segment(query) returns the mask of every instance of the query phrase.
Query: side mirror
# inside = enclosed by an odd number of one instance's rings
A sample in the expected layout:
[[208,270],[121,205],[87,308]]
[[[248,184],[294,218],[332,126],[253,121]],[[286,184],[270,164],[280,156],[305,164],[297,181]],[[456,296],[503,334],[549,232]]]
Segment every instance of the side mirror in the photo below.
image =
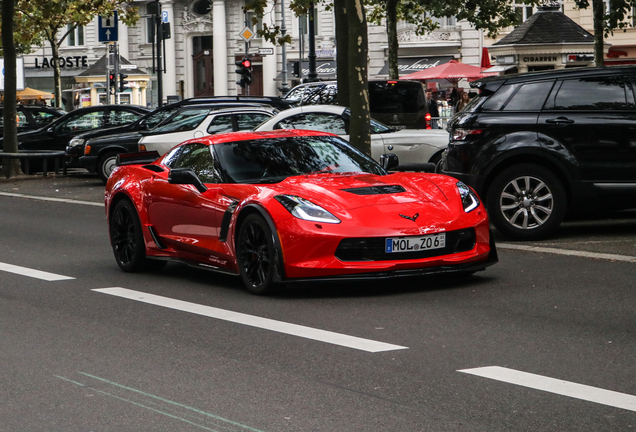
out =
[[389,171],[393,169],[394,168],[398,167],[399,163],[399,161],[398,156],[392,153],[387,153],[389,154],[382,154],[380,158],[380,163],[383,168],[387,171]]
[[198,191],[202,193],[208,189],[201,181],[194,171],[190,168],[176,168],[171,170],[168,176],[168,182],[171,184],[187,184],[195,186]]

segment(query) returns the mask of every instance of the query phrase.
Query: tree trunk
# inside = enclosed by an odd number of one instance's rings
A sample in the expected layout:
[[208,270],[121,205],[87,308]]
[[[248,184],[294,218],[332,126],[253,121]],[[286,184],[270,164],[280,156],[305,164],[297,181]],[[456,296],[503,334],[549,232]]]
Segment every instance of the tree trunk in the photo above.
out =
[[349,28],[349,86],[351,119],[349,136],[351,144],[370,156],[371,154],[369,101],[368,82],[368,37],[366,17],[363,0],[346,0],[346,5]]
[[336,46],[337,50],[336,57],[338,68],[337,78],[338,92],[337,103],[341,106],[350,106],[349,83],[349,42],[348,19],[346,9],[345,0],[334,0],[334,7],[336,30]]
[[59,61],[59,47],[57,41],[53,38],[49,40],[52,50],[52,57],[54,65],[54,82],[55,86],[54,89],[55,103],[57,107],[65,108],[62,101],[61,76]]
[[387,0],[386,18],[386,22],[388,42],[388,55],[389,79],[395,80],[399,79],[398,58],[398,51],[399,47],[397,35],[397,8],[399,0]]
[[593,5],[593,11],[594,43],[594,49],[595,63],[597,67],[603,67],[604,65],[603,49],[604,41],[603,21],[604,11],[604,5],[603,0],[593,0],[592,7]]
[[[17,114],[16,110],[17,88],[17,63],[15,45],[13,38],[14,20],[14,0],[2,0],[2,42],[4,53],[4,96],[3,119],[4,123],[3,128],[3,151],[7,153],[16,153],[18,150],[17,133]],[[7,177],[16,176],[20,174],[20,164],[18,159],[5,159],[2,163],[2,176]]]

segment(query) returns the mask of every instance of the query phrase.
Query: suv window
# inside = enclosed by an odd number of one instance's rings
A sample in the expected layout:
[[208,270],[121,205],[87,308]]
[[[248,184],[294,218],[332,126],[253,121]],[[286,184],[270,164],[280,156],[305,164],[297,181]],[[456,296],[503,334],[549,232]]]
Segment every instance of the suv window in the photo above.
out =
[[502,109],[504,105],[515,91],[519,88],[519,84],[515,85],[507,84],[509,85],[502,85],[483,105],[482,110],[491,110],[498,111]]
[[579,78],[575,79],[563,80],[554,99],[552,109],[559,110],[624,110],[632,108],[629,105],[633,105],[633,92],[630,85],[629,90],[631,95],[629,104],[627,99],[625,83],[622,76],[614,76]]
[[505,106],[504,111],[537,111],[542,108],[551,89],[554,83],[553,81],[547,81],[522,85],[520,89],[516,92],[510,101]]

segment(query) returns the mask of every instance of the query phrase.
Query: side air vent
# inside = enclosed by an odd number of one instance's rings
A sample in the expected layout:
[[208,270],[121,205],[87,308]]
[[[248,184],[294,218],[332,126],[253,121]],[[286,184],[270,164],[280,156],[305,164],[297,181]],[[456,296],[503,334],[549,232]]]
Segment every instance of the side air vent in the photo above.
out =
[[352,193],[358,195],[371,195],[390,194],[401,193],[406,191],[403,186],[397,185],[379,185],[381,186],[376,186],[356,188],[342,189],[344,191]]
[[157,165],[153,165],[152,164],[148,165],[144,165],[143,168],[147,169],[154,172],[163,172],[164,170],[163,168]]

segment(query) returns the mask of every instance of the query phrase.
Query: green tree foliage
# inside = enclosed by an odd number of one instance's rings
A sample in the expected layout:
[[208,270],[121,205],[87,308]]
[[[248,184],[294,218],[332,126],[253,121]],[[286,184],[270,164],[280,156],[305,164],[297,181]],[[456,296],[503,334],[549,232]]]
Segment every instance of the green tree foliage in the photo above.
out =
[[576,7],[580,9],[586,9],[592,6],[595,47],[594,51],[595,55],[595,62],[597,66],[604,66],[603,51],[604,38],[608,36],[618,29],[625,31],[626,27],[631,27],[632,12],[636,6],[636,1],[632,0],[613,0],[611,1],[609,10],[606,10],[604,5],[603,0],[574,0]]
[[[434,30],[439,26],[433,18],[438,18],[455,16],[459,20],[468,20],[475,28],[484,30],[491,37],[495,37],[498,31],[503,28],[518,24],[514,6],[509,0],[374,0],[368,0],[369,8],[369,22],[380,25],[385,19],[387,28],[388,48],[389,78],[394,79],[399,78],[397,61],[398,57],[397,22],[402,21],[415,25],[417,34],[424,34]],[[540,0],[529,0],[523,3],[529,5],[538,4]]]
[[[61,84],[59,62],[59,48],[68,35],[78,27],[87,25],[97,16],[111,15],[113,11],[118,11],[119,19],[128,25],[134,25],[139,18],[138,9],[127,5],[126,0],[15,0],[15,12],[17,17],[15,31],[21,37],[26,37],[30,34],[34,36],[40,36],[48,42],[52,50],[52,56],[54,60],[55,102],[57,106],[61,106]],[[24,43],[31,42],[25,39]]]

